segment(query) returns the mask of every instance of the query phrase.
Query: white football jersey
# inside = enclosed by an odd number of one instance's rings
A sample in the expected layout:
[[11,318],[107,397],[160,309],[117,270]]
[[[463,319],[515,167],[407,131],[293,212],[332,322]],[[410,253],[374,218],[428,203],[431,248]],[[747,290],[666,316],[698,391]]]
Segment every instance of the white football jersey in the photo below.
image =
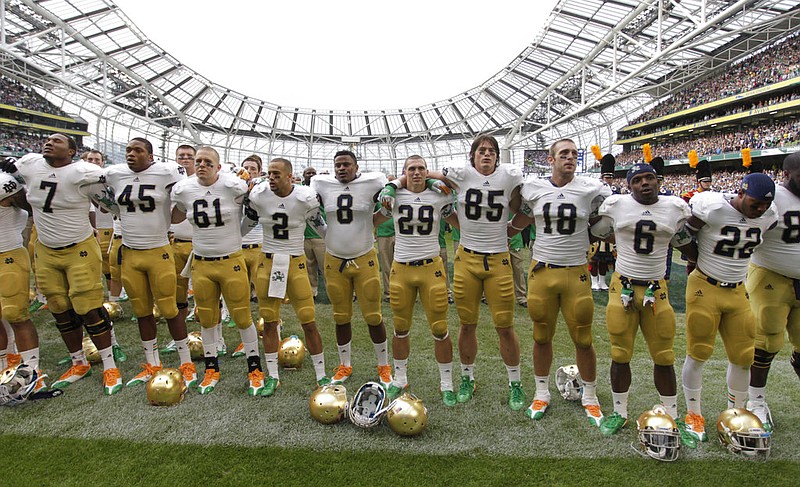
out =
[[169,244],[168,233],[170,225],[172,203],[170,193],[173,185],[185,178],[185,169],[174,162],[154,163],[142,172],[134,172],[125,164],[114,165],[106,169],[106,185],[111,189],[113,197],[119,208],[122,233],[122,244],[133,249],[144,250],[156,248]]
[[287,254],[294,256],[304,255],[304,234],[307,218],[319,212],[319,202],[315,191],[309,187],[294,185],[293,189],[289,195],[281,198],[272,192],[266,180],[253,188],[249,196],[249,207],[258,213],[260,223],[263,229],[263,241],[262,252],[269,253]]
[[778,221],[774,203],[760,218],[748,219],[730,204],[731,195],[709,191],[705,191],[692,197],[690,201],[693,216],[705,223],[696,236],[698,248],[698,256],[697,267],[705,274],[721,282],[739,282],[745,279],[751,254],[763,241],[764,233]]
[[460,242],[465,248],[479,252],[496,253],[508,251],[507,234],[507,224],[509,217],[508,206],[514,189],[522,184],[522,174],[519,168],[508,164],[498,165],[495,171],[487,176],[477,171],[470,163],[460,166],[449,166],[442,169],[443,175],[458,186],[457,193],[457,211],[460,230]]
[[104,229],[113,228],[114,215],[109,212],[104,212],[97,208],[95,210],[95,228],[100,229]]
[[395,236],[394,260],[398,262],[408,262],[432,258],[439,255],[440,249],[438,239],[440,221],[452,212],[452,197],[427,189],[419,193],[412,192],[407,189],[401,189],[396,191],[396,197],[392,212],[392,219],[394,220]]
[[28,154],[17,161],[15,165],[26,183],[27,199],[33,210],[33,214],[39,240],[47,247],[56,248],[78,243],[94,235],[89,219],[89,209],[90,197],[98,185],[102,186],[103,176],[103,169],[93,164],[80,160],[59,168],[49,165],[40,154]]
[[686,202],[676,196],[660,196],[656,203],[649,205],[640,204],[630,194],[622,195],[616,194],[607,198],[600,207],[598,213],[602,217],[612,218],[617,252],[615,270],[621,275],[632,279],[651,280],[661,279],[666,274],[666,259],[670,243],[674,236],[682,229],[685,222],[691,215],[691,210]]
[[195,178],[184,179],[173,186],[172,199],[180,211],[184,211],[193,228],[192,236],[193,250],[196,255],[204,257],[219,257],[228,255],[241,250],[242,240],[240,230],[243,200],[248,188],[246,183],[234,175],[219,172],[217,182],[205,187]]
[[262,244],[264,239],[263,228],[260,222],[259,222],[246,234],[242,236],[242,244],[245,245]]
[[[0,205],[0,226],[3,230],[0,234],[0,252],[7,252],[22,247],[22,232],[28,222],[28,212],[20,209],[15,206],[4,207]],[[24,187],[7,174],[0,172],[0,192],[5,192],[5,188],[12,192],[11,187],[15,187],[12,194],[18,192]]]
[[774,206],[778,215],[778,226],[764,233],[763,238],[763,244],[756,249],[752,256],[752,262],[755,264],[787,277],[800,280],[800,198],[782,185],[777,185]]
[[118,217],[115,216],[113,220],[113,235],[117,236],[121,236],[122,232],[121,223]]
[[589,245],[588,222],[606,197],[611,196],[611,189],[598,179],[585,177],[575,177],[572,181],[561,187],[555,186],[550,179],[528,179],[523,186],[521,193],[522,199],[521,212],[535,219],[536,236],[531,257],[538,261],[556,265],[573,266],[586,264]]
[[374,247],[372,216],[374,210],[377,195],[389,181],[383,173],[371,172],[373,173],[362,173],[355,179],[347,183],[341,183],[332,175],[318,175],[311,179],[311,188],[317,192],[327,217],[327,231],[325,239],[327,250],[330,254],[343,259],[352,259],[363,255]]

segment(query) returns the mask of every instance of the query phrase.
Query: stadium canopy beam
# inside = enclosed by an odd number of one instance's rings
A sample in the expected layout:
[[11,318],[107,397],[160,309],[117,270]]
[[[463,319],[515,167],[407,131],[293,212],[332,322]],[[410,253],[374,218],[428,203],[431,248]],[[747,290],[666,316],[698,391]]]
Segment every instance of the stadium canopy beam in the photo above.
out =
[[[149,93],[157,98],[166,106],[170,108],[178,119],[180,119],[185,129],[189,130],[195,140],[199,141],[200,137],[196,129],[181,111],[180,111],[156,89],[140,76],[123,65],[114,59],[109,57],[101,50],[83,36],[70,24],[60,19],[36,3],[30,0],[21,0],[25,5],[39,15],[58,27],[65,33],[74,39],[78,40],[82,46],[93,53],[97,58],[114,67],[124,73],[132,79],[140,83]],[[64,49],[63,42],[60,49]],[[146,118],[149,114],[145,113]]]
[[[585,60],[577,65],[535,101],[530,109],[516,121],[509,135],[504,142],[504,148],[509,148],[521,144],[537,134],[547,129],[572,120],[596,105],[605,97],[623,85],[630,79],[644,72],[662,59],[695,39],[702,33],[718,25],[723,25],[724,21],[751,2],[747,0],[740,0],[730,5],[715,16],[694,27],[664,49],[656,53],[647,61],[636,68],[628,75],[599,92],[594,94],[572,112],[564,115],[554,120],[549,120],[544,126],[516,139],[520,132],[520,128],[527,118],[542,101],[559,85],[576,74],[584,67],[592,64],[595,58],[605,47],[604,43],[598,43]],[[623,29],[643,11],[651,5],[643,0],[637,9],[632,10],[624,20],[606,35],[605,43],[612,43],[619,32]]]

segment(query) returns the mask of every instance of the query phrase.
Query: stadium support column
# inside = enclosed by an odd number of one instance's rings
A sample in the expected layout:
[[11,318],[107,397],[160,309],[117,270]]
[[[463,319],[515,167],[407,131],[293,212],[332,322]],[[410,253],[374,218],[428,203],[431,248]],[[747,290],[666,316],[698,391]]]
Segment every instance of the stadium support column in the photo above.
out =
[[511,153],[510,149],[506,148],[502,148],[501,150],[500,157],[500,162],[503,163],[510,163],[511,161]]

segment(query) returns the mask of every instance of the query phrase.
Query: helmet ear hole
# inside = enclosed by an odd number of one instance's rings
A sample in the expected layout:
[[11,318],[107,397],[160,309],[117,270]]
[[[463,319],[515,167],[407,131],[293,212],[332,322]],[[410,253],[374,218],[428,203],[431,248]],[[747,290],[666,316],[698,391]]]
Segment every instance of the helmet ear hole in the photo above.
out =
[[163,368],[157,372],[153,376],[146,384],[146,394],[149,403],[154,406],[170,406],[175,405],[181,402],[187,389],[186,383],[180,370],[172,368]]
[[421,400],[409,392],[405,392],[390,405],[386,414],[387,422],[392,430],[399,435],[404,436],[415,436],[420,434],[426,429],[428,421],[428,411]]
[[346,415],[348,405],[345,386],[338,384],[336,385],[327,385],[317,388],[312,394],[309,400],[309,408],[312,418],[323,424],[332,424],[340,422]]

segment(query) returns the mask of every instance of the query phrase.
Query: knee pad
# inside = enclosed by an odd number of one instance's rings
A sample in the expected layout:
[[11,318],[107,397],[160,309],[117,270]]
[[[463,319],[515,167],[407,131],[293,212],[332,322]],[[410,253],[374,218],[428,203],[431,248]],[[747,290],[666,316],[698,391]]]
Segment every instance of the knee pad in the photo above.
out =
[[365,320],[369,326],[379,326],[383,324],[382,316],[379,310],[378,312],[373,312],[365,314],[364,317]]
[[555,326],[551,326],[546,323],[542,322],[534,322],[533,329],[533,337],[535,342],[540,345],[545,344],[552,342],[553,337],[555,332]]
[[592,345],[592,341],[591,324],[586,324],[584,325],[576,325],[570,328],[570,334],[573,341],[576,347],[581,348],[587,348]]
[[315,306],[304,306],[299,308],[296,312],[298,320],[301,325],[304,324],[310,323],[315,321]]
[[754,354],[754,358],[753,367],[763,369],[769,369],[773,360],[777,353],[772,353],[762,349],[756,347]]
[[513,311],[501,310],[503,311],[496,311],[492,313],[492,317],[496,328],[506,328],[513,327],[514,323],[513,321],[514,317]]
[[234,321],[239,329],[245,329],[252,325],[253,325],[253,321],[251,311],[249,307],[244,308],[244,307],[232,309],[230,311],[231,316]]
[[431,332],[436,340],[444,340],[448,335],[448,323],[446,319],[444,320],[440,320],[436,321],[431,324]]
[[750,346],[745,346],[735,351],[729,358],[729,360],[732,364],[748,368],[752,366],[754,362],[754,356],[755,348],[753,344],[748,345]]
[[178,315],[178,308],[175,302],[170,298],[166,298],[155,302],[163,317],[168,320],[174,318]]
[[61,323],[56,321],[56,327],[60,333],[67,333],[75,330],[81,328],[83,322],[79,321],[76,322],[73,318],[67,322]]
[[101,317],[101,320],[99,322],[92,324],[84,324],[85,329],[89,335],[93,337],[101,335],[104,333],[109,332],[112,328],[110,321],[105,318],[106,317]]
[[196,315],[202,327],[209,328],[214,326],[219,323],[220,319],[220,312],[219,308],[215,307],[211,308],[207,308],[198,306],[196,309]]
[[671,348],[667,350],[664,350],[654,353],[652,357],[655,365],[660,366],[668,367],[674,365],[675,357],[674,352]]
[[629,350],[622,347],[612,346],[611,347],[611,355],[612,361],[620,364],[624,364],[629,363],[632,357],[632,350]]

